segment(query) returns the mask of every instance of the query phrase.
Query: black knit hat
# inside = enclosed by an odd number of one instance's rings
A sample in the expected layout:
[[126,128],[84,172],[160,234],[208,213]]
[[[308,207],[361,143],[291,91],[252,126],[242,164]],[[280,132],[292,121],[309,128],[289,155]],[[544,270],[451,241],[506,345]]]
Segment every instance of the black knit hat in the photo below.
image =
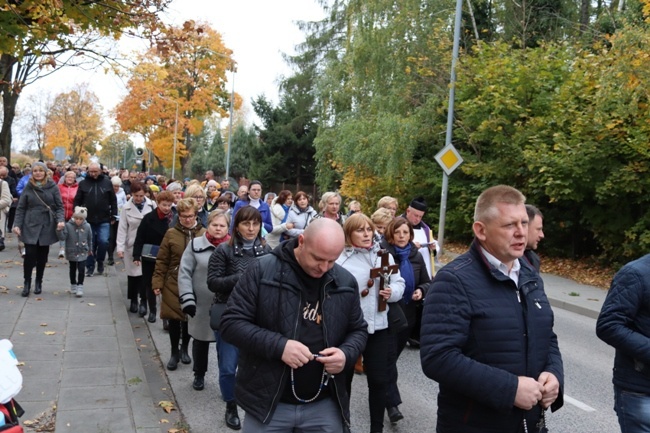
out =
[[423,197],[419,196],[415,198],[410,202],[410,207],[417,210],[424,212],[428,211],[427,210],[427,205]]

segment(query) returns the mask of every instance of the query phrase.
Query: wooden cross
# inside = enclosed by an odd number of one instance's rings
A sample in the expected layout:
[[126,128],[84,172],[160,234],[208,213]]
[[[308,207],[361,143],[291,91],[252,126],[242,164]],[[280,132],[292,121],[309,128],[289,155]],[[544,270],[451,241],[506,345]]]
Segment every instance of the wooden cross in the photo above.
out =
[[[389,254],[387,250],[382,249],[377,252],[377,256],[382,258],[381,259],[380,267],[370,269],[370,278],[372,279],[380,277],[379,291],[383,290],[385,286],[390,284],[390,275],[398,271],[398,266],[394,264],[389,266]],[[378,311],[381,312],[386,310],[387,301],[380,295],[378,295]]]

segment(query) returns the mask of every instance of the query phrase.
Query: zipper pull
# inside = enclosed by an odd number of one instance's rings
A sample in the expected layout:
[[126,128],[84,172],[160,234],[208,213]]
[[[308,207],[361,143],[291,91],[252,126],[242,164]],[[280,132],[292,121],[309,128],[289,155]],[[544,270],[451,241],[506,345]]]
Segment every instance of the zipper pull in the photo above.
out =
[[538,299],[535,299],[534,304],[535,304],[537,308],[541,310],[542,307],[541,306]]
[[518,290],[516,290],[516,292],[517,298],[519,303],[521,303],[521,299],[520,294]]

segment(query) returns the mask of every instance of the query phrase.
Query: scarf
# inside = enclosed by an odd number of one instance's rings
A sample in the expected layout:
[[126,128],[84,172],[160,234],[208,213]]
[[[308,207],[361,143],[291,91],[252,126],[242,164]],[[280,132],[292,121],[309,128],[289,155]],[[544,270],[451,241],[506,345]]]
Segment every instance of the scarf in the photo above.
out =
[[144,201],[140,203],[138,203],[132,202],[141,213],[144,207],[145,201]]
[[409,257],[411,250],[411,242],[403,248],[394,245],[394,247],[399,264],[399,270],[400,274],[405,281],[405,288],[403,298],[404,302],[407,304],[412,300],[412,296],[415,289],[415,284],[414,271],[410,261],[409,262]]
[[230,235],[228,234],[224,237],[218,239],[214,237],[207,232],[205,234],[207,239],[212,245],[216,247],[222,243],[226,242],[230,240]]
[[156,209],[158,217],[162,220],[165,219],[167,220],[168,226],[171,222],[173,217],[173,213],[171,212],[170,212],[167,214],[163,214],[159,208]]
[[285,212],[285,213],[284,217],[281,222],[282,224],[286,222],[289,214],[289,211],[290,207],[284,204],[283,203],[282,207]]

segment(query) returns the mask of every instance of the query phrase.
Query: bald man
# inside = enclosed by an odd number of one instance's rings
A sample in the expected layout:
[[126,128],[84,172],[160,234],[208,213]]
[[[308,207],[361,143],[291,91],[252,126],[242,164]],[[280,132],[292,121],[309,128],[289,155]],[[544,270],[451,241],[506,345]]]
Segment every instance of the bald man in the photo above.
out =
[[327,218],[313,221],[301,235],[277,247],[272,253],[262,257],[244,273],[233,290],[222,318],[220,329],[223,339],[238,347],[240,352],[240,360],[235,391],[237,401],[246,412],[242,432],[293,431],[341,432],[349,422],[349,397],[346,384],[346,377],[365,346],[367,338],[367,326],[361,311],[356,280],[345,269],[334,263],[344,248],[344,234],[339,224]]
[[98,275],[104,274],[104,261],[108,246],[111,224],[115,224],[118,213],[117,200],[110,178],[102,173],[101,166],[97,163],[90,163],[87,168],[87,174],[84,180],[80,182],[74,201],[74,206],[83,206],[87,208],[87,221],[91,226],[93,238],[93,251],[86,260],[86,276],[90,277],[94,275],[96,263]]

